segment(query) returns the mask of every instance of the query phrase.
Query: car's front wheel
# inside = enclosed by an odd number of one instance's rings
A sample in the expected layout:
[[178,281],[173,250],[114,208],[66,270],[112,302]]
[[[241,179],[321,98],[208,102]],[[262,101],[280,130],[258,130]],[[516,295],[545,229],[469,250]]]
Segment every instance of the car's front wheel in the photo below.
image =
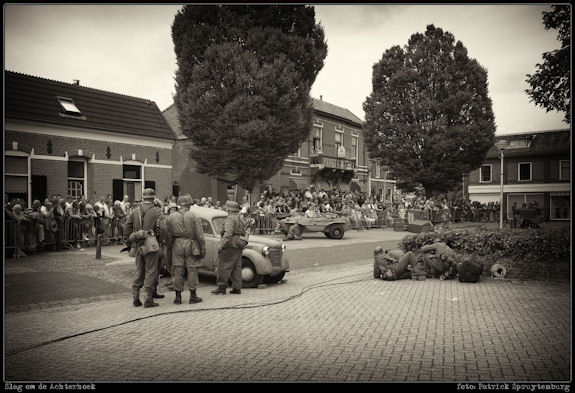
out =
[[277,283],[281,281],[285,275],[285,271],[282,271],[282,272],[276,275],[269,275],[265,276],[264,281],[264,283],[269,284],[273,284]]
[[263,282],[264,276],[259,274],[258,274],[252,261],[244,257],[242,260],[242,287],[247,288],[255,288]]

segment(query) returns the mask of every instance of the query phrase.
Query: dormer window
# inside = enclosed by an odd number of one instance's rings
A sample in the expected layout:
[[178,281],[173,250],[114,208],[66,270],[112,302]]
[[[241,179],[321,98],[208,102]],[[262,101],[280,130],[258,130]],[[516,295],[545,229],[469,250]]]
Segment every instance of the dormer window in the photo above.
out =
[[520,139],[515,139],[510,141],[509,148],[523,148],[530,147],[531,141],[533,139],[529,138],[518,138]]
[[80,117],[85,119],[82,115],[82,113],[75,104],[73,100],[74,99],[63,97],[56,97],[60,105],[63,110],[64,111],[59,114],[64,115],[70,115],[74,117]]

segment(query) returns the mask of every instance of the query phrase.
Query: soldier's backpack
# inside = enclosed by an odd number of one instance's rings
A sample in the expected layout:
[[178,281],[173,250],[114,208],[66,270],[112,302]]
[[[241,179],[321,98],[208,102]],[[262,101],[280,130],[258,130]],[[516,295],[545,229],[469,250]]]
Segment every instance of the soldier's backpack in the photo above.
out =
[[480,278],[483,271],[483,265],[473,261],[469,260],[464,260],[458,270],[458,278],[460,282],[474,283],[478,282]]

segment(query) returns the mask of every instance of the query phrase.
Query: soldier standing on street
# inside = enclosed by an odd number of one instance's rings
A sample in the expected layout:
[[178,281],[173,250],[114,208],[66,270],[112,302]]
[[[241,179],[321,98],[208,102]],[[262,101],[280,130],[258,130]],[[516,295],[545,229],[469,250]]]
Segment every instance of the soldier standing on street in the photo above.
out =
[[228,280],[231,274],[232,286],[233,290],[229,293],[237,294],[241,294],[242,278],[242,252],[248,242],[243,242],[239,238],[245,234],[245,228],[242,222],[239,214],[240,208],[238,203],[234,201],[227,201],[225,207],[228,214],[225,220],[222,230],[222,234],[218,248],[217,285],[219,287],[212,291],[213,294],[226,294]]
[[146,295],[144,307],[154,307],[159,305],[153,301],[157,276],[158,262],[158,252],[151,252],[146,255],[142,255],[139,249],[144,243],[145,237],[141,236],[142,231],[153,231],[154,236],[159,237],[159,227],[158,220],[162,213],[160,208],[154,205],[155,192],[152,188],[148,188],[143,191],[143,201],[138,208],[134,209],[127,217],[124,228],[125,232],[128,236],[128,242],[130,246],[136,250],[135,260],[136,264],[136,277],[133,283],[133,305],[137,307],[142,304],[139,298],[139,292],[143,285]]
[[[174,302],[176,304],[181,304],[181,295],[184,285],[184,275],[185,269],[187,269],[190,294],[189,304],[202,302],[202,299],[196,296],[197,287],[199,286],[198,268],[202,266],[201,260],[205,257],[205,243],[203,230],[196,216],[189,210],[192,203],[191,197],[187,196],[180,196],[177,201],[180,206],[180,210],[176,212],[171,213],[168,218],[167,225],[168,236],[173,239],[172,254],[172,265],[173,285],[176,295]],[[194,255],[194,240],[197,244],[198,255]]]

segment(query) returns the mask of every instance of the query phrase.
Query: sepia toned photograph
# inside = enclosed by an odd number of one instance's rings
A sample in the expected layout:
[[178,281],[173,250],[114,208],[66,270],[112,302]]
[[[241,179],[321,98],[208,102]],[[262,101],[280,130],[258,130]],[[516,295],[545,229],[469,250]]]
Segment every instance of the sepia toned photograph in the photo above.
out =
[[142,388],[151,383],[209,384],[232,383],[366,384],[371,388],[444,388],[456,390],[570,391],[572,376],[571,207],[571,3],[565,3],[201,3],[112,4],[4,3],[4,160],[4,267],[3,370],[5,392]]

